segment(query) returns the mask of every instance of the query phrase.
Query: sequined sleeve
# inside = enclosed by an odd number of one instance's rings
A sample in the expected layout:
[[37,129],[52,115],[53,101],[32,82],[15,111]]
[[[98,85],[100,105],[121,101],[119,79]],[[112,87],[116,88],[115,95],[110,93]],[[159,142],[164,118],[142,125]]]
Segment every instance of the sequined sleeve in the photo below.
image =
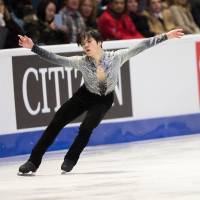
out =
[[61,56],[46,50],[45,49],[40,47],[36,45],[35,44],[31,50],[31,51],[37,54],[42,58],[47,61],[57,65],[65,66],[75,68],[79,70],[82,64],[82,56],[73,56],[69,57]]
[[118,56],[120,65],[121,65],[132,57],[147,49],[156,45],[168,39],[166,34],[165,33],[156,36],[145,39],[141,42],[140,42],[136,45],[127,49],[118,50],[114,53],[116,53],[116,56]]

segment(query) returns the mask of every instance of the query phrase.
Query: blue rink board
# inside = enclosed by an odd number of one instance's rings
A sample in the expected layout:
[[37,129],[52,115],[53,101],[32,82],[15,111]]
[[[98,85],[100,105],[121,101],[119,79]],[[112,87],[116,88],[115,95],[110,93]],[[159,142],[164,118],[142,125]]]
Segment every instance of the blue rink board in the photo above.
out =
[[[173,136],[186,135],[200,133],[200,113],[196,114],[186,115],[171,117],[167,117],[150,119],[131,121],[111,123],[103,123],[95,129],[88,145],[110,144],[142,140],[151,139],[161,138]],[[0,157],[5,157],[26,154],[30,153],[34,145],[41,135],[43,131],[36,131],[32,132],[28,132],[12,134],[4,135],[0,135]],[[79,127],[71,127],[69,128],[64,128],[56,139],[54,143],[49,149],[50,151],[55,150],[67,149],[70,145],[75,137]]]

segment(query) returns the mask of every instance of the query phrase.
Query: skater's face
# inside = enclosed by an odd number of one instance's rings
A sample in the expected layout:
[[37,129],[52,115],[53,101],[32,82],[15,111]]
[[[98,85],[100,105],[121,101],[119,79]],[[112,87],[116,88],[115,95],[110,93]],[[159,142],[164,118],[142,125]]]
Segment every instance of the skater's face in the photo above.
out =
[[101,52],[102,48],[102,44],[101,42],[97,42],[93,37],[88,37],[90,38],[86,38],[82,41],[81,45],[83,49],[87,56],[94,57],[95,57],[95,55],[99,53],[100,50]]

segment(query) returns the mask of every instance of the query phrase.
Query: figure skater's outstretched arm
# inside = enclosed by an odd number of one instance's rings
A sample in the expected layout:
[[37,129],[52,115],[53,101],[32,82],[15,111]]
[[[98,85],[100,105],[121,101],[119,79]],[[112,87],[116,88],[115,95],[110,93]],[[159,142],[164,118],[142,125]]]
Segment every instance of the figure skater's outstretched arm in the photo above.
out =
[[132,57],[147,49],[156,45],[168,39],[177,38],[181,38],[184,34],[182,29],[175,29],[165,33],[161,34],[156,36],[145,39],[141,42],[134,46],[127,49],[118,50],[116,51],[116,55],[119,56],[119,61],[121,65]]
[[19,37],[19,45],[22,47],[30,49],[35,53],[39,55],[39,56],[47,61],[52,63],[55,64],[63,66],[73,67],[74,68],[79,69],[79,66],[83,65],[81,64],[82,60],[82,56],[75,56],[67,57],[58,55],[54,53],[48,51],[38,46],[33,43],[32,39],[26,36],[18,35]]

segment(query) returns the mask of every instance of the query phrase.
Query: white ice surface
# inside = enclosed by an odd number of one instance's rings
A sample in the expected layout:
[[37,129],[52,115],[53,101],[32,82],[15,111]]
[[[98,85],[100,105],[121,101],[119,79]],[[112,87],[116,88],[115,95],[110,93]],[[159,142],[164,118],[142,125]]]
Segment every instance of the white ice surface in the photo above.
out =
[[35,176],[24,177],[22,176],[17,176],[18,167],[27,159],[27,156],[22,156],[0,159],[0,200],[82,200],[168,200],[200,200],[200,134],[196,135],[179,137],[174,137],[165,139],[153,140],[131,143],[90,147],[85,150],[73,171],[65,175],[61,175],[60,166],[62,162],[65,152],[63,151],[48,153],[45,157],[42,164],[38,170]]

